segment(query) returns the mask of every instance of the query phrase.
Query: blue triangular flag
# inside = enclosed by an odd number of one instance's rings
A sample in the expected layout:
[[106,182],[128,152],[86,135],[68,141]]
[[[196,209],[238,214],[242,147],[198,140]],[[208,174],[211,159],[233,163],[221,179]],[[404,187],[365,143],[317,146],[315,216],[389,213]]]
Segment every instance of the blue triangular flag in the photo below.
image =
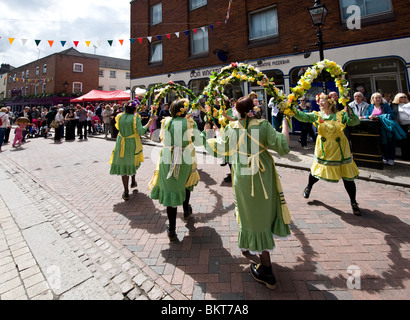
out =
[[188,36],[189,35],[189,31],[184,31],[185,35]]
[[160,40],[161,42],[162,36],[158,35],[157,37],[159,41]]
[[211,25],[209,26],[212,31],[214,28],[214,27],[215,26]]
[[60,41],[63,48],[65,46],[66,42],[67,41]]
[[132,45],[134,43],[135,39],[130,39],[130,44]]

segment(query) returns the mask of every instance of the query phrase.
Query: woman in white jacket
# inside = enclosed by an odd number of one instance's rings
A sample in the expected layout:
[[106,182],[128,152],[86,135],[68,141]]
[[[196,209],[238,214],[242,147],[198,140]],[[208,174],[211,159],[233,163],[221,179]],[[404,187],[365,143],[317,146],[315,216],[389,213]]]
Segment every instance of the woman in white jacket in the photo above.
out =
[[6,108],[1,108],[0,113],[0,152],[3,150],[1,149],[4,139],[4,138],[7,128],[8,127],[10,126],[9,117],[7,113],[6,114],[7,110]]

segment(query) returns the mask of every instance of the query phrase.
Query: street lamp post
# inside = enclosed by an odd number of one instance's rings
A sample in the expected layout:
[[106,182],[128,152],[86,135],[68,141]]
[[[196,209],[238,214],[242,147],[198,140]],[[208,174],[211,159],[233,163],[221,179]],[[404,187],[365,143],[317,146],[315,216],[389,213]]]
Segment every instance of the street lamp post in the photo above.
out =
[[[327,7],[323,4],[320,3],[320,0],[315,0],[314,6],[307,9],[309,13],[312,20],[313,24],[317,31],[318,42],[315,44],[319,47],[320,61],[324,60],[324,46],[322,28],[324,27],[325,21],[328,11]],[[322,81],[323,92],[326,93],[327,91],[326,84],[325,75],[322,71],[321,77]]]

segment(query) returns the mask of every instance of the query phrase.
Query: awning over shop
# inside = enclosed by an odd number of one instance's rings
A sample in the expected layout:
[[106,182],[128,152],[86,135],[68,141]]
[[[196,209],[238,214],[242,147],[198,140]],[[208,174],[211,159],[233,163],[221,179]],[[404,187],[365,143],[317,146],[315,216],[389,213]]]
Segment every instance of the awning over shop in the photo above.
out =
[[88,102],[95,101],[125,101],[130,100],[130,93],[127,93],[121,90],[109,91],[91,90],[90,92],[84,95],[74,99],[70,99],[70,103]]

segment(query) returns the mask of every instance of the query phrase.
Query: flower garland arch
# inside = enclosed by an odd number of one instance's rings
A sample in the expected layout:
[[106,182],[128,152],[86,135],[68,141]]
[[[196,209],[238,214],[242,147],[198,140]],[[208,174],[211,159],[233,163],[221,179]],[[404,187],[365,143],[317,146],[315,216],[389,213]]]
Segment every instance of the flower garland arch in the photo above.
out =
[[221,69],[219,73],[215,72],[213,74],[210,78],[210,81],[201,94],[197,98],[192,105],[192,109],[196,109],[201,102],[205,102],[205,106],[208,120],[219,115],[215,108],[217,97],[222,99],[220,114],[226,108],[225,101],[227,98],[223,93],[225,86],[229,84],[237,84],[241,82],[255,82],[264,88],[268,94],[274,98],[275,102],[279,103],[284,100],[284,93],[276,87],[273,78],[270,79],[258,69],[250,65],[243,63],[231,63],[231,64]]
[[287,96],[286,100],[281,102],[278,107],[288,118],[294,115],[297,107],[297,101],[300,97],[304,96],[311,87],[312,82],[325,70],[335,79],[335,83],[339,91],[339,103],[346,107],[348,101],[350,100],[349,95],[350,88],[348,86],[348,82],[345,77],[346,73],[336,62],[325,59],[312,65],[312,67],[308,68],[298,82],[296,87],[291,88],[292,93]]
[[154,113],[152,114],[156,114],[157,110],[162,99],[170,92],[175,92],[177,97],[183,99],[186,95],[190,101],[195,101],[197,98],[195,94],[190,90],[186,87],[170,81],[167,83],[159,83],[152,87],[146,93],[144,97],[141,101],[140,106],[144,106],[147,102],[150,97],[155,94],[154,101],[153,99]]

